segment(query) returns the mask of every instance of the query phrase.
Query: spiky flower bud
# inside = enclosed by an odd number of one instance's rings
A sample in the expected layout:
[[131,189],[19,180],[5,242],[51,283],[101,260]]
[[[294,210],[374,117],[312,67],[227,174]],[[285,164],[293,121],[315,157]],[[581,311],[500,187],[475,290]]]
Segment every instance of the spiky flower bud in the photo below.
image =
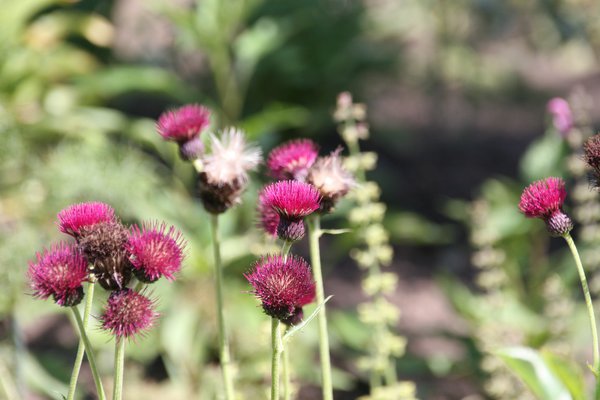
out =
[[230,128],[224,131],[220,138],[212,135],[210,139],[210,153],[202,157],[203,169],[199,174],[199,190],[201,199],[207,211],[214,214],[222,213],[234,205],[240,202],[240,198],[248,183],[248,172],[257,167],[261,160],[261,151],[256,147],[247,145],[244,134],[241,130]]
[[319,191],[321,196],[320,211],[325,213],[331,211],[339,199],[347,194],[351,188],[355,186],[356,182],[352,174],[345,169],[340,154],[343,149],[339,148],[328,156],[324,157],[320,157],[310,169],[306,181],[316,187]]
[[59,230],[64,233],[70,235],[79,240],[86,231],[95,225],[101,223],[106,223],[115,221],[115,213],[113,207],[101,202],[88,202],[84,203],[74,204],[60,211],[57,216],[58,220]]
[[141,281],[146,283],[150,283],[154,282],[163,276],[169,280],[175,280],[175,275],[181,268],[184,255],[185,242],[181,234],[176,228],[172,226],[168,228],[165,223],[155,223],[144,223],[141,228],[134,226],[132,229],[131,234],[126,245],[135,276]]
[[298,324],[302,318],[302,307],[314,300],[315,294],[315,286],[310,267],[303,258],[296,256],[288,256],[286,260],[280,255],[271,255],[262,258],[254,264],[252,270],[244,275],[254,289],[253,294],[261,301],[264,312],[271,317],[276,318],[287,324]]
[[267,162],[267,166],[272,177],[278,180],[287,180],[291,179],[304,181],[309,169],[313,164],[317,158],[318,154],[318,146],[312,140],[306,139],[299,139],[287,142],[273,149],[269,155]]
[[58,305],[66,307],[78,305],[84,296],[82,283],[88,279],[86,259],[79,253],[75,247],[61,243],[52,247],[48,250],[44,249],[41,253],[36,253],[36,261],[29,263],[28,275],[30,280],[30,285],[34,292],[34,296],[39,298],[46,299],[51,296]]
[[151,328],[155,322],[159,314],[154,310],[154,304],[152,300],[142,294],[130,289],[125,289],[112,292],[108,299],[103,313],[100,318],[103,329],[108,331],[118,339],[129,338],[142,334]]
[[564,98],[555,97],[548,102],[547,107],[548,112],[552,115],[553,124],[556,129],[564,138],[574,126],[574,122],[572,112],[568,102]]
[[99,223],[87,229],[85,235],[82,236],[79,242],[79,247],[91,265],[90,269],[97,279],[99,284],[106,290],[116,290],[124,288],[130,280],[132,275],[132,267],[130,262],[128,253],[125,246],[127,242],[129,234],[126,228],[120,222],[113,221],[107,222]]
[[309,215],[319,209],[320,196],[318,190],[310,184],[289,180],[276,182],[265,187],[261,193],[260,198],[266,208],[270,208],[278,214],[279,220],[277,227],[277,234],[279,238],[283,240],[294,241],[301,239],[305,234],[305,230],[303,218]]
[[534,182],[524,189],[519,205],[519,210],[529,218],[541,218],[546,224],[547,228],[551,235],[556,236],[563,236],[569,233],[573,227],[572,221],[568,215],[564,213],[562,209],[566,196],[565,183],[561,178],[552,177]]

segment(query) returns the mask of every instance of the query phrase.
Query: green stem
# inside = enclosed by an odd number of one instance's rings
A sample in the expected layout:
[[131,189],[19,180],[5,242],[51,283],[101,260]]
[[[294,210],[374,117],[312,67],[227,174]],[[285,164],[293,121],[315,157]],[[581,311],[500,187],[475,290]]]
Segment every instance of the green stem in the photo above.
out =
[[78,309],[75,307],[70,307],[73,313],[77,324],[81,340],[83,340],[88,360],[92,374],[95,384],[99,400],[106,400],[106,397],[100,376],[97,369],[95,358],[91,344],[88,337],[86,333],[85,326]]
[[[283,394],[284,400],[289,400],[291,397],[291,379],[290,375],[289,354],[289,350],[282,349],[282,353],[283,365],[282,364],[283,386]],[[282,247],[282,256],[284,260],[287,260],[290,251],[293,243],[294,242],[285,240]]]
[[324,292],[319,243],[319,239],[321,235],[320,222],[320,216],[317,214],[313,214],[310,219],[308,235],[309,239],[311,260],[316,286],[316,300],[317,304],[323,304],[318,316],[320,357],[321,363],[323,400],[333,400],[333,392],[331,374],[331,366],[328,335],[326,311],[326,306],[324,303]]
[[[82,339],[80,339],[76,356],[72,371],[67,399],[68,400],[73,400],[75,395],[77,383],[81,366],[85,352],[85,346]],[[87,286],[86,299],[83,318],[83,325],[84,329],[87,329],[89,317],[93,302],[94,290],[95,284],[92,280]]]
[[577,267],[581,283],[588,312],[590,322],[593,344],[593,369],[597,379],[598,379],[600,356],[597,329],[594,310],[583,266],[576,246],[571,236],[567,233],[564,237],[570,249]]
[[272,380],[271,387],[271,400],[279,400],[279,380],[280,358],[283,351],[283,345],[280,330],[280,321],[276,318],[272,318],[272,363],[271,376]]
[[125,347],[125,338],[118,338],[118,336],[115,340],[115,351],[114,374],[113,400],[122,400],[123,382],[124,369]]
[[291,249],[291,247],[293,243],[292,241],[285,240],[282,247],[282,256],[285,262],[286,259],[287,261],[287,258]]
[[18,393],[16,385],[12,380],[11,374],[8,369],[0,359],[0,388],[2,389],[1,394],[3,392],[7,400],[17,400],[21,398]]
[[231,359],[228,339],[224,315],[223,298],[222,267],[220,249],[220,240],[218,232],[218,215],[211,214],[211,228],[215,268],[216,288],[217,313],[218,321],[219,345],[219,351],[222,374],[225,388],[226,400],[233,400],[235,396],[231,367]]

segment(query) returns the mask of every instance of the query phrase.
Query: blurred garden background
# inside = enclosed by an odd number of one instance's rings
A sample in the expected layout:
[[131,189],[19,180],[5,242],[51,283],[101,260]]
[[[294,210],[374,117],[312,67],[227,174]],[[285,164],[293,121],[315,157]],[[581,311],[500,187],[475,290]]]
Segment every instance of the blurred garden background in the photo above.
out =
[[[197,198],[193,168],[179,159],[176,147],[162,141],[155,128],[155,119],[167,108],[197,102],[214,110],[214,127],[241,126],[265,153],[285,140],[308,136],[327,153],[343,143],[333,118],[338,92],[347,91],[367,107],[370,138],[361,143],[370,160],[377,156],[377,166],[367,176],[379,185],[387,214],[374,225],[384,228],[395,253],[385,269],[398,277],[397,287],[386,298],[401,311],[392,331],[402,337],[394,365],[407,397],[430,400],[525,399],[534,397],[508,370],[496,351],[517,345],[550,350],[566,363],[581,365],[581,377],[592,355],[576,272],[563,248],[545,234],[543,224],[525,220],[517,208],[520,190],[532,180],[552,175],[565,177],[576,226],[573,235],[583,243],[583,264],[590,269],[600,267],[597,197],[589,191],[578,153],[582,138],[594,134],[600,125],[600,3],[595,0],[175,0],[0,0],[0,376],[4,385],[24,399],[57,399],[65,392],[78,340],[67,314],[53,304],[32,299],[26,281],[27,263],[44,244],[60,239],[55,223],[56,213],[73,202],[97,200],[111,204],[127,223],[160,218],[179,227],[191,244],[185,267],[174,285],[158,284],[152,288],[162,315],[157,329],[128,347],[125,399],[215,399],[220,391],[208,216]],[[269,370],[269,322],[259,309],[243,276],[257,255],[272,247],[256,226],[256,191],[268,180],[262,170],[254,176],[242,204],[223,218],[227,314],[239,383],[247,399],[262,399]],[[371,339],[359,306],[367,299],[362,283],[365,272],[357,266],[354,249],[366,238],[358,230],[322,240],[326,294],[333,295],[329,308],[335,399],[354,399],[369,395],[369,367],[364,358]],[[294,339],[293,353],[298,399],[320,399],[316,329],[309,327]],[[554,126],[545,104],[556,95],[569,100],[576,127],[562,136]],[[113,351],[106,334],[95,328],[92,332],[101,370],[111,372]],[[350,198],[322,222],[325,227],[349,228]],[[93,400],[93,381],[84,366],[80,385]],[[600,271],[591,274],[592,293],[600,293]],[[307,254],[306,242],[295,251]],[[401,397],[369,397],[378,400]]]

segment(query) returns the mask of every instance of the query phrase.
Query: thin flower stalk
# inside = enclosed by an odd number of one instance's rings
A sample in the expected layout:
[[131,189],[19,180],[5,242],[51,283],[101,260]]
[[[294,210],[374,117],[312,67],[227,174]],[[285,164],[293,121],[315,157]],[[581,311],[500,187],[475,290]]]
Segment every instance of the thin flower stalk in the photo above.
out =
[[215,266],[216,297],[217,305],[218,328],[219,336],[219,352],[226,397],[227,400],[234,400],[234,390],[233,375],[227,330],[225,320],[223,300],[223,286],[222,265],[220,247],[220,243],[218,219],[218,214],[211,214],[211,228],[214,260]]
[[114,373],[113,396],[113,400],[122,400],[123,384],[124,369],[125,347],[125,338],[121,337],[115,339],[115,350]]
[[312,214],[309,218],[308,231],[311,261],[316,287],[316,303],[323,306],[318,315],[319,345],[319,349],[321,365],[322,385],[323,400],[333,400],[333,393],[331,373],[331,367],[329,343],[326,312],[326,307],[324,303],[324,291],[319,244],[319,239],[322,234],[320,226],[320,218],[319,214]]
[[271,385],[271,400],[279,400],[280,396],[280,363],[281,355],[284,350],[281,335],[280,327],[281,321],[277,318],[272,318],[271,326],[272,336],[272,353],[271,376],[272,380]]
[[[289,349],[287,352],[284,347],[282,350],[282,358],[283,366],[282,364],[283,386],[283,396],[284,400],[291,400],[291,379],[289,359]],[[282,249],[282,256],[284,261],[286,261],[292,246],[294,242],[285,240],[283,244]],[[283,324],[282,331],[285,333],[289,327]]]
[[78,309],[75,307],[71,307],[77,326],[79,331],[80,337],[84,344],[88,360],[94,381],[99,400],[106,400],[106,397],[102,383],[97,367],[93,350],[85,329],[85,326]]
[[[79,374],[85,351],[85,346],[83,340],[80,339],[78,347],[77,353],[72,372],[70,382],[68,395],[66,400],[73,400],[75,395]],[[87,290],[85,300],[86,298],[83,319],[83,323],[84,329],[87,329],[89,317],[90,315],[93,302],[95,282],[92,281],[87,284]]]

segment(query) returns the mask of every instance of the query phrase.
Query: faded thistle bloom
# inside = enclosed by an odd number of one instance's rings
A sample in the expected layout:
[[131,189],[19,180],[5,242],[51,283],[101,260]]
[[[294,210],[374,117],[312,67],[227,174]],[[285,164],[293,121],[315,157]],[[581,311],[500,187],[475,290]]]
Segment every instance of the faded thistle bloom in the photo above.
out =
[[304,181],[309,169],[313,164],[317,158],[318,154],[318,146],[312,140],[306,139],[299,139],[287,142],[273,149],[269,155],[267,161],[267,167],[272,177],[278,180],[287,180],[291,179]]
[[142,334],[151,328],[159,315],[154,309],[154,302],[143,294],[127,288],[122,290],[112,292],[108,299],[103,313],[100,318],[103,329],[108,331],[118,339],[126,338],[130,338],[138,334]]
[[98,280],[98,282],[105,290],[116,290],[124,288],[130,281],[132,274],[132,267],[126,247],[129,235],[128,230],[118,221],[107,222],[99,223],[91,227],[79,241],[79,247],[90,264],[90,270]]
[[574,126],[574,124],[572,112],[568,102],[564,98],[555,97],[550,100],[547,104],[547,110],[551,114],[553,121],[554,128],[561,134],[564,138]]
[[162,276],[169,280],[174,280],[174,274],[180,270],[184,256],[185,241],[180,233],[176,228],[172,226],[168,228],[165,223],[155,223],[143,223],[142,228],[135,226],[132,228],[130,236],[126,244],[126,248],[130,256],[130,261],[133,267],[133,272],[140,281],[147,283],[151,283],[157,280]]
[[519,208],[524,215],[529,218],[539,218],[545,221],[548,231],[554,236],[563,236],[569,233],[573,227],[573,223],[569,216],[563,212],[562,208],[566,197],[565,183],[561,178],[552,177],[534,182],[524,189],[519,205]]
[[303,218],[309,215],[319,209],[320,196],[318,190],[313,186],[309,184],[297,181],[288,180],[273,183],[265,187],[261,193],[259,198],[263,205],[263,209],[270,209],[275,211],[279,217],[279,221],[277,227],[277,234],[281,240],[294,241],[301,239],[305,235],[305,230]]
[[248,183],[248,172],[256,168],[261,161],[261,152],[259,148],[247,145],[243,131],[234,128],[228,128],[218,137],[211,135],[210,140],[210,152],[202,157],[203,169],[199,174],[199,190],[201,199],[207,211],[214,214],[222,213],[234,205],[240,202],[240,198]]
[[276,318],[289,325],[299,323],[303,317],[302,307],[314,300],[315,296],[315,286],[310,267],[303,258],[291,255],[285,259],[280,255],[269,255],[258,260],[253,266],[252,270],[244,275],[254,289],[252,293],[261,301],[264,312],[271,317]]
[[46,299],[51,296],[58,305],[66,307],[71,306],[76,306],[82,300],[84,293],[82,283],[88,279],[87,265],[86,261],[74,246],[62,243],[52,247],[48,250],[36,254],[36,261],[29,263],[28,275],[30,280],[30,285],[34,292],[34,296],[39,298]]
[[179,108],[167,111],[160,115],[156,126],[159,134],[165,139],[178,143],[181,157],[186,160],[194,160],[200,157],[203,152],[203,145],[200,139],[200,135],[204,129],[208,127],[210,123],[210,110],[202,106],[195,104],[183,106]]
[[306,181],[316,187],[319,191],[321,196],[320,211],[325,212],[329,212],[335,205],[339,199],[347,194],[350,189],[356,185],[353,175],[344,168],[340,154],[343,149],[339,148],[328,156],[319,158],[309,171]]
[[64,233],[70,235],[79,240],[90,228],[99,223],[107,223],[115,221],[115,213],[113,207],[101,202],[89,202],[85,203],[74,204],[60,211],[57,216],[58,220],[59,230]]

